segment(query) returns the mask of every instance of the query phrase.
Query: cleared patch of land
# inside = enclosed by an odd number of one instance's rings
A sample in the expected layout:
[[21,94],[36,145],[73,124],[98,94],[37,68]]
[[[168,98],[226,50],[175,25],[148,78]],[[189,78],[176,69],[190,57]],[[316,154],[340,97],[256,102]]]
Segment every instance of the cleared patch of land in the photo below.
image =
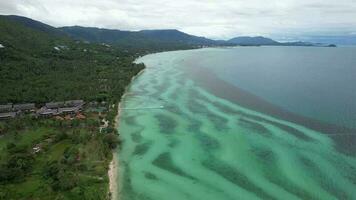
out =
[[5,134],[1,135],[0,146],[0,199],[84,199],[108,199],[108,174],[107,174],[109,163],[112,159],[112,148],[115,148],[117,143],[117,132],[111,126],[109,122],[109,127],[100,133],[99,129],[101,118],[108,118],[112,123],[117,109],[114,108],[107,113],[100,116],[95,112],[85,113],[88,118],[80,120],[76,119],[72,120],[44,119],[23,118],[0,122],[0,132]]

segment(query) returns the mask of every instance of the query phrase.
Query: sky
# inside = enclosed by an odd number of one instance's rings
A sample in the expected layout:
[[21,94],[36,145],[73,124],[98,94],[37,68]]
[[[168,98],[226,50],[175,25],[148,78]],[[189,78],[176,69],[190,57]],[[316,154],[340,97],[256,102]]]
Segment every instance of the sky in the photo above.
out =
[[9,14],[25,16],[57,27],[75,25],[126,30],[159,29],[177,29],[191,34],[208,37],[214,39],[227,39],[232,37],[249,35],[254,36],[262,35],[284,40],[311,35],[356,35],[356,0],[0,0],[0,14]]

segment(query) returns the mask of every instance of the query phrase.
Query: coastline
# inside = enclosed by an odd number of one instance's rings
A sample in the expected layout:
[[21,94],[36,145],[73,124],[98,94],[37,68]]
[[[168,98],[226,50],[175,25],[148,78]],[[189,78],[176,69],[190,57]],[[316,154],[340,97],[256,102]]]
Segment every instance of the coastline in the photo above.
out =
[[[119,157],[115,149],[112,153],[112,159],[109,165],[108,173],[109,183],[109,199],[114,200],[119,200],[120,195],[120,191],[118,189],[119,186],[118,181],[119,176],[118,178],[119,172],[118,174],[119,166]],[[141,70],[141,71],[131,78],[130,84],[125,88],[125,91],[118,104],[118,108],[117,114],[114,121],[115,125],[114,126],[117,131],[119,127],[119,122],[121,111],[121,100],[124,99],[124,98],[127,93],[128,88],[129,88],[133,81],[145,71],[145,69]]]
[[113,158],[109,165],[108,175],[109,179],[109,198],[113,200],[117,200],[118,199],[118,195],[117,186],[118,186],[117,182],[118,174],[117,172],[118,160],[114,152],[113,154]]

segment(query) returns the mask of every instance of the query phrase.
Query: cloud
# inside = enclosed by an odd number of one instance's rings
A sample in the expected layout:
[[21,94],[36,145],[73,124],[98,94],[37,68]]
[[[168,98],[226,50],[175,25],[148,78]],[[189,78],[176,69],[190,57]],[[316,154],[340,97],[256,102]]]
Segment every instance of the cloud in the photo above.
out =
[[227,38],[239,35],[252,35],[283,36],[328,33],[335,33],[335,34],[356,32],[356,2],[352,0],[271,0],[267,1],[263,0],[182,0],[178,1],[168,0],[55,0],[0,0],[0,13],[21,15],[45,22],[54,26],[66,26],[73,25],[92,26],[128,30],[153,29],[178,29],[193,34],[216,38]]

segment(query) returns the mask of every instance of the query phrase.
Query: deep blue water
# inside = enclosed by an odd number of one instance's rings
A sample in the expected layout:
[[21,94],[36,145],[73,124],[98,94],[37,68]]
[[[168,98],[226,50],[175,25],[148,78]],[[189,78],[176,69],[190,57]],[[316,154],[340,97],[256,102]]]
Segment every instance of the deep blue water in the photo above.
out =
[[190,58],[193,63],[198,67],[206,67],[213,71],[217,76],[235,86],[245,90],[271,103],[284,109],[300,115],[333,124],[355,128],[356,126],[356,47],[321,48],[307,47],[238,47],[240,48],[220,49],[209,49],[194,52]]

